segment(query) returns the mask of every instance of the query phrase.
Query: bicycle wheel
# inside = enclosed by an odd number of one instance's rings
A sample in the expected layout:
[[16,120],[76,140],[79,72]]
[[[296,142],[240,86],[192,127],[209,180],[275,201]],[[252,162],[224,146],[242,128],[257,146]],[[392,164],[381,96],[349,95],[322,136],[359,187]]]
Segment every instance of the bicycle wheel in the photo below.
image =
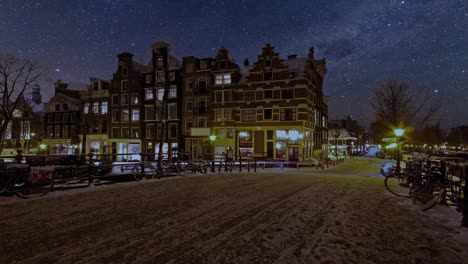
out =
[[420,211],[426,211],[432,208],[437,204],[444,200],[446,192],[444,184],[430,182],[426,182],[419,186],[418,186],[411,191],[411,194],[413,198],[413,205],[417,207]]
[[46,195],[50,191],[51,191],[55,183],[54,178],[50,174],[38,175],[34,177],[29,177],[29,170],[17,169],[14,174],[15,180],[13,186],[14,190],[14,194],[21,198],[27,199],[28,198],[33,198],[42,196]]
[[384,183],[387,190],[391,193],[399,197],[404,197],[409,198],[410,196],[411,180],[411,176],[407,174],[403,173],[393,173],[385,177]]

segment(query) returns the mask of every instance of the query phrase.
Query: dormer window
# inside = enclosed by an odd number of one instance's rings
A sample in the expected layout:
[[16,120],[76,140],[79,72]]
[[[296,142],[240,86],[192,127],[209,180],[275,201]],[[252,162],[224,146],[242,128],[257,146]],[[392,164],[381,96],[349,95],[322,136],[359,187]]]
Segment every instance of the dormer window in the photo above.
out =
[[128,67],[122,67],[122,75],[123,77],[127,77],[128,75]]
[[158,56],[156,59],[156,66],[159,67],[163,67],[164,65],[163,57],[162,56]]
[[221,69],[225,69],[226,67],[226,61],[224,60],[220,60],[219,63],[219,68]]
[[200,69],[203,70],[207,69],[207,62],[205,60],[201,60],[203,61],[200,61]]

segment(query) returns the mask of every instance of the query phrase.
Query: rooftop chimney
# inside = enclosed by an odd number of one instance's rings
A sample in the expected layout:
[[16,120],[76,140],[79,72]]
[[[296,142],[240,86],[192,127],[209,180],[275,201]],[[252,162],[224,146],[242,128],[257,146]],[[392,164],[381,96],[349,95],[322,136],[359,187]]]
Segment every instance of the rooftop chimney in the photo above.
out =
[[249,60],[246,58],[244,61],[244,65],[245,67],[249,66]]

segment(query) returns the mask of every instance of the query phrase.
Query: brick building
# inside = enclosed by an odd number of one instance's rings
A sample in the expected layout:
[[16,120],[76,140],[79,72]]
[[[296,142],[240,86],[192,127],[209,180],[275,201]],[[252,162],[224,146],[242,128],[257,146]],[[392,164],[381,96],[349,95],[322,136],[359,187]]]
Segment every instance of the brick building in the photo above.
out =
[[78,137],[80,130],[81,94],[84,88],[80,87],[75,89],[71,89],[68,84],[57,81],[55,84],[55,94],[45,106],[44,129],[44,134],[45,132],[43,143],[45,143],[47,147],[47,153],[59,155],[76,153],[79,148],[80,141]]
[[81,119],[82,126],[80,138],[82,143],[80,147],[83,149],[83,144],[85,144],[85,153],[92,152],[96,154],[106,154],[110,152],[109,143],[109,130],[110,116],[109,111],[110,95],[109,93],[110,85],[109,81],[96,78],[90,78],[90,85],[87,91],[83,92],[81,96],[82,111],[81,115],[82,121]]
[[[181,127],[182,80],[180,64],[170,51],[170,46],[164,42],[157,42],[151,46],[152,50],[152,57],[149,69],[143,76],[141,95],[142,101],[141,105],[142,119],[141,118],[143,136],[142,139],[144,153],[153,154],[163,153],[165,158],[173,156],[178,152],[183,143],[183,138],[181,133],[182,125]],[[161,144],[162,140],[165,143]]]

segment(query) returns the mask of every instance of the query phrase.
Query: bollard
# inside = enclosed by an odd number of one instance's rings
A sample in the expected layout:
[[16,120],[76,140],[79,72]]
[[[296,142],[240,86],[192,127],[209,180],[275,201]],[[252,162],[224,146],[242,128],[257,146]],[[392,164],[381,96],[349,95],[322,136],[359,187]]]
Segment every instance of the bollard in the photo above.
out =
[[214,173],[215,173],[215,164],[214,159],[211,163],[211,172]]
[[240,158],[239,161],[239,172],[242,172],[242,163]]
[[221,173],[222,162],[220,160],[219,162],[218,165],[219,163],[218,169],[218,173]]
[[257,172],[257,162],[258,161],[254,160],[254,172]]
[[283,163],[281,163],[281,170],[283,170]]
[[247,161],[247,171],[250,172],[250,161]]

